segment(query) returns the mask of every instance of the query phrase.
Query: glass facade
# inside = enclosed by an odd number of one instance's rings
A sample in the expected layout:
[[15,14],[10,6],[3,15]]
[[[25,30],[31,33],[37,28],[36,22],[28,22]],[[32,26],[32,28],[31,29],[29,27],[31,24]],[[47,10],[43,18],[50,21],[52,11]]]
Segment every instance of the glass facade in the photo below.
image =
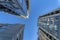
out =
[[[0,7],[2,5],[8,9],[12,10],[10,12],[12,11],[16,13],[16,14],[20,14],[16,16],[20,16],[23,17],[29,16],[29,0],[0,0]],[[14,13],[10,13],[10,14],[14,14],[15,15]]]
[[53,16],[43,17],[39,18],[38,23],[39,28],[43,28],[44,29],[49,33],[53,35],[58,38],[58,29],[59,31],[58,27],[59,23],[59,19],[60,15],[56,15],[58,16]]

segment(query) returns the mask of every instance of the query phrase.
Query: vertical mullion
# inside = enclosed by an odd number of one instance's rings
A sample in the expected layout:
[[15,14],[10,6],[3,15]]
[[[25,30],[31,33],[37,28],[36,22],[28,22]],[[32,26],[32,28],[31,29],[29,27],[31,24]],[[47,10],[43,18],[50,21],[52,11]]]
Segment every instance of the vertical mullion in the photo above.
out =
[[58,21],[59,22],[58,25],[58,39],[60,40],[60,15]]

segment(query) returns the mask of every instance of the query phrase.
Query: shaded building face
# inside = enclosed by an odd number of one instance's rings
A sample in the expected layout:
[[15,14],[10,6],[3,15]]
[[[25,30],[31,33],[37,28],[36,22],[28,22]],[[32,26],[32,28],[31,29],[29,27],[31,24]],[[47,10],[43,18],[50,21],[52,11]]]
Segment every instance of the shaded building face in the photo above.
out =
[[[11,14],[25,18],[27,18],[29,15],[29,0],[0,0],[0,11],[4,11],[9,13],[10,14]],[[2,5],[3,8],[1,8]]]
[[[2,27],[0,27],[1,29],[0,29],[0,40],[23,40],[23,34],[24,34],[24,24],[8,24],[8,26],[3,26],[3,25],[5,25],[5,24],[2,25]],[[7,25],[7,24],[6,25]]]
[[56,9],[58,10],[55,10],[49,13],[39,17],[38,22],[39,31],[37,32],[39,32],[38,37],[39,35],[39,40],[60,40],[60,35],[59,37],[60,33],[60,26],[59,28],[60,24],[60,9]]

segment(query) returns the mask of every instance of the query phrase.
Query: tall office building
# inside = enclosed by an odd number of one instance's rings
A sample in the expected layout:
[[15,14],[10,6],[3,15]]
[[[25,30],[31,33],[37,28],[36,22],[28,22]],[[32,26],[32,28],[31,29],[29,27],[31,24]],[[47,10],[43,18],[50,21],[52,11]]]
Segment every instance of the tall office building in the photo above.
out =
[[47,14],[40,16],[39,15],[38,22],[38,29],[39,27],[38,32],[38,40],[60,40],[60,8],[53,10],[52,11],[47,13]]
[[[0,40],[23,40],[23,34],[24,34],[24,26],[26,26],[24,24],[11,24],[10,25],[8,24],[8,26],[3,26],[3,25],[5,25],[5,24],[2,25],[2,27],[0,27]],[[6,25],[7,25],[7,24]]]
[[0,11],[4,11],[10,13],[8,14],[12,14],[20,17],[27,18],[29,17],[29,11],[30,7],[29,4],[29,0],[0,0]]

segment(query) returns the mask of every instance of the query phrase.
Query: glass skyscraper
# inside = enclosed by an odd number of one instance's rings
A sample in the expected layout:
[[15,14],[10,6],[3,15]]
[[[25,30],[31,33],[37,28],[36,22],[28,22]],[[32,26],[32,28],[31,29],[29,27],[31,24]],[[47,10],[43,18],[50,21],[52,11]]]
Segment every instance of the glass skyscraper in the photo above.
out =
[[2,11],[9,12],[7,13],[12,14],[20,17],[27,18],[29,17],[29,11],[30,7],[29,4],[29,0],[0,0],[0,10]]
[[38,25],[39,29],[38,33],[39,31],[38,36],[39,34],[38,40],[60,40],[60,8],[59,8],[57,9],[56,9],[52,11],[47,13],[47,14],[40,16],[39,15],[38,21]]
[[23,40],[24,28],[25,25],[23,24],[1,24],[3,25],[0,24],[1,25],[0,28],[0,40]]

